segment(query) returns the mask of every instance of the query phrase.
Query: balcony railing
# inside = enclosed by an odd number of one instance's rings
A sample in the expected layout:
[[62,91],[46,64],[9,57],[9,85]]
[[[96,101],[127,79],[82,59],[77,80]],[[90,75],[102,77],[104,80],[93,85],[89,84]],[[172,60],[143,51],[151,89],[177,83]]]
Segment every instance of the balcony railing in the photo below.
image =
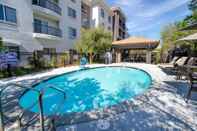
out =
[[62,37],[62,31],[60,29],[46,25],[45,25],[38,23],[34,23],[34,32],[37,33],[41,33],[55,36]]
[[34,5],[41,6],[41,7],[49,9],[61,15],[61,9],[58,5],[58,4],[55,3],[48,0],[32,0],[32,4]]

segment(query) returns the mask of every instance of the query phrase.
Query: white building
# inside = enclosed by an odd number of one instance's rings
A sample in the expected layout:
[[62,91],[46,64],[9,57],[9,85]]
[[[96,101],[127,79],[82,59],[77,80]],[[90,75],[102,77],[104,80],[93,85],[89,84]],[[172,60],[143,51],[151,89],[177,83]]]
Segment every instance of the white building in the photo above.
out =
[[112,15],[113,15],[111,10],[109,6],[108,6],[104,0],[82,0],[82,26],[85,27],[92,27],[90,28],[99,27],[104,27],[106,30],[111,31],[112,31]]
[[[107,30],[113,32],[112,21],[113,12],[107,4],[105,0],[0,0],[0,37],[3,38],[4,43],[10,50],[18,52],[19,56],[23,53],[31,53],[35,51],[39,50],[43,51],[47,53],[61,53],[69,50],[74,48],[74,44],[80,37],[80,31],[81,27],[90,28],[103,27]],[[19,58],[23,60],[26,58]]]
[[47,52],[55,51],[56,52],[63,52],[69,49],[72,49],[75,41],[80,37],[81,19],[81,0],[0,0],[0,37],[2,37],[4,42],[6,46],[13,50],[18,50],[18,52],[32,52],[36,50],[43,50]]

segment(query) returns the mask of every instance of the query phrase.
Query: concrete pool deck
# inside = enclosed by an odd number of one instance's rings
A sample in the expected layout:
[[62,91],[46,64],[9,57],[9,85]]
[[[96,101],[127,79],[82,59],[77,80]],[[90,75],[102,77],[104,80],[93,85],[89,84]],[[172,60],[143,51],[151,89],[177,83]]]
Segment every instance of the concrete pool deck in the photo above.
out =
[[[89,67],[110,66],[125,66],[138,68],[144,70],[149,73],[152,77],[154,82],[154,87],[143,95],[138,97],[133,101],[132,105],[133,106],[129,105],[124,112],[118,114],[112,113],[107,118],[91,121],[86,121],[82,123],[69,125],[70,126],[59,126],[57,129],[61,131],[67,130],[70,131],[103,131],[101,130],[110,131],[132,131],[134,130],[139,131],[144,130],[148,131],[159,130],[189,130],[193,131],[197,130],[197,96],[194,92],[192,99],[189,103],[185,103],[184,96],[188,90],[186,81],[176,81],[173,75],[169,75],[165,73],[162,69],[155,65],[144,64],[130,63],[119,63],[121,64],[103,65],[88,65]],[[41,73],[28,75],[20,77],[8,79],[0,80],[0,83],[11,83],[28,84],[32,84],[36,78],[38,80],[48,77],[80,69],[76,66],[72,67],[62,68],[55,69]],[[15,89],[11,89],[7,92],[14,92]],[[30,126],[29,130],[34,130],[36,129]]]

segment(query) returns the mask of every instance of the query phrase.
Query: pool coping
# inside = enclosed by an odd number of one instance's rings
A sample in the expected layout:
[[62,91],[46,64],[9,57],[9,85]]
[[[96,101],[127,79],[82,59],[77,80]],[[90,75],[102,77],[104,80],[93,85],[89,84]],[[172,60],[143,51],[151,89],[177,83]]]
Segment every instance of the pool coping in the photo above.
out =
[[[61,74],[49,76],[42,77],[42,78],[36,81],[36,83],[32,84],[33,89],[34,87],[42,82],[48,81],[49,80],[63,75],[85,70],[98,68],[109,67],[120,67],[131,68],[139,70],[144,72],[151,78],[152,82],[150,86],[146,91],[141,94],[136,96],[132,99],[127,100],[118,104],[106,107],[107,108],[98,109],[94,109],[90,111],[79,112],[75,112],[58,116],[54,115],[49,116],[45,116],[46,118],[55,119],[55,123],[57,127],[60,126],[70,125],[84,123],[88,122],[102,119],[115,115],[131,110],[135,109],[139,106],[136,105],[136,101],[141,98],[149,96],[149,92],[155,90],[156,90],[156,88],[157,82],[153,80],[152,76],[146,71],[143,69],[130,66],[126,65],[99,65],[101,66],[89,67],[85,69],[77,69],[69,71],[67,71]],[[26,112],[33,113],[33,114],[37,114],[39,113],[32,112],[21,107],[20,104],[18,104],[20,108]],[[19,98],[20,101],[20,98],[29,90],[25,90]]]

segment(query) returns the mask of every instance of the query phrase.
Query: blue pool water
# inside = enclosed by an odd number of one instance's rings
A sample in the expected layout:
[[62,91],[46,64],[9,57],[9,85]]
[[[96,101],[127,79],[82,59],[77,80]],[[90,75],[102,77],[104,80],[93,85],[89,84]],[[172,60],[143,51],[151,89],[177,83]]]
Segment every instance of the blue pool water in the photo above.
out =
[[[120,103],[126,100],[130,100],[147,90],[151,84],[151,78],[148,74],[143,71],[132,68],[120,67],[103,67],[101,68],[97,68],[77,71],[59,76],[56,77],[43,82],[35,86],[35,89],[42,90],[44,93],[43,100],[44,114],[47,115],[64,114],[76,112],[80,112],[89,111],[95,109],[100,109]],[[38,100],[38,93],[34,91],[27,91],[21,98],[19,102],[22,107],[30,111],[38,113],[39,109],[37,104],[33,107],[30,106]],[[53,89],[47,87],[47,85],[53,85],[59,89],[65,90],[66,94],[66,99],[64,99],[63,94]]]

